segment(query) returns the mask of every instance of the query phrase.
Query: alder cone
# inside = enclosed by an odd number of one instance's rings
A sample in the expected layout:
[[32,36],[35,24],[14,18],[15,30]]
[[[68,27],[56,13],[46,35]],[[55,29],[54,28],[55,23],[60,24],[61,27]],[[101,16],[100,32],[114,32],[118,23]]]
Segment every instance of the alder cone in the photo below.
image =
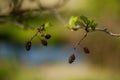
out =
[[28,52],[31,48],[31,44],[32,45],[31,41],[28,41],[26,44],[26,49]]
[[42,45],[47,46],[48,44],[48,42],[46,40],[42,39],[41,42]]
[[51,37],[51,35],[50,34],[46,34],[45,37],[46,39],[50,39]]
[[74,62],[75,58],[75,55],[73,54],[69,57],[69,61],[68,61],[70,64]]
[[86,47],[83,48],[83,49],[86,54],[89,54],[90,52],[88,48]]

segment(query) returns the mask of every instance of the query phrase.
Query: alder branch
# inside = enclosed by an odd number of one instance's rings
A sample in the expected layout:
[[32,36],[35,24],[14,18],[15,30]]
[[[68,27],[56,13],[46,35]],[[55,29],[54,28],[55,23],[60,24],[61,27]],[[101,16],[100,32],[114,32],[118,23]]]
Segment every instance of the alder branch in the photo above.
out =
[[[84,36],[78,41],[76,43],[73,48],[73,56],[75,53],[74,52],[76,51],[78,47],[81,43],[87,36],[87,34],[91,31],[93,31],[93,29],[89,28],[88,27],[87,31],[85,27],[77,26],[79,25],[75,26],[72,28],[72,31],[76,31],[77,30],[82,29],[86,31]],[[116,34],[111,32],[106,28],[95,28],[94,32],[95,31],[101,31],[106,33],[111,36],[116,37],[120,37],[120,34]],[[90,52],[88,48],[86,47],[83,48],[83,49],[85,53],[89,54]],[[71,63],[70,61],[69,63]],[[72,60],[72,62],[73,62],[73,61]]]
[[116,37],[120,37],[120,34],[113,33],[106,28],[96,28],[95,31],[101,31],[106,33],[110,35],[111,36]]
[[[114,33],[108,30],[108,28],[95,28],[95,31],[101,31],[108,34],[109,35],[115,37],[120,37],[120,34],[116,33]],[[72,31],[75,31],[81,29],[85,30],[85,27],[84,27],[77,25],[78,26],[74,26],[72,29]],[[88,28],[89,31],[94,31],[90,28]],[[69,29],[69,28],[68,27],[68,29]]]
[[75,44],[74,49],[75,51],[77,48],[81,43],[87,36],[88,33],[86,32],[84,36],[81,38],[83,39],[81,39]]

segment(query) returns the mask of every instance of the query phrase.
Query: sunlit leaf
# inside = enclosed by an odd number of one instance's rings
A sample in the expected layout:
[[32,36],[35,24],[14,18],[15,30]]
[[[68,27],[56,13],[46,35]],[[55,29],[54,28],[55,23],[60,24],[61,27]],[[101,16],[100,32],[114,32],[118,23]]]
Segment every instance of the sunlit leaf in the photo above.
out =
[[50,27],[53,25],[49,22],[48,22],[46,23],[45,24],[45,28]]
[[73,16],[72,16],[69,21],[69,25],[71,26],[75,26],[77,22],[78,18],[79,17]]

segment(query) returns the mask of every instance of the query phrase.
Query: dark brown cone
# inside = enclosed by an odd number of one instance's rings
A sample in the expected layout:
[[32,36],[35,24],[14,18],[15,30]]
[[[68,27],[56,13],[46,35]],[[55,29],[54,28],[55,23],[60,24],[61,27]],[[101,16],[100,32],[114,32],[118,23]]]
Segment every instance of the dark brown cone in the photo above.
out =
[[46,40],[42,39],[41,41],[42,45],[47,46],[48,44],[48,42]]
[[83,49],[86,54],[89,54],[90,52],[88,48],[86,47],[83,48]]
[[51,37],[51,35],[49,34],[45,34],[45,38],[47,39],[50,39]]
[[69,61],[68,61],[70,64],[74,62],[75,58],[75,55],[73,54],[69,57]]
[[28,41],[26,44],[26,49],[28,52],[31,48],[31,44],[32,45],[31,41]]

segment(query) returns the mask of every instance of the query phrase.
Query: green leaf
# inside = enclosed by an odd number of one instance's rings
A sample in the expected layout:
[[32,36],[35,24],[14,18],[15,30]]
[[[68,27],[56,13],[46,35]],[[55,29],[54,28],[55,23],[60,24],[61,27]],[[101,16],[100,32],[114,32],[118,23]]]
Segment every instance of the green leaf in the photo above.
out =
[[78,20],[78,17],[74,16],[72,16],[69,21],[69,25],[71,26],[75,26]]
[[49,22],[48,22],[46,23],[45,24],[45,28],[50,27],[53,25]]
[[78,23],[81,27],[85,27],[85,24],[83,22],[79,21]]
[[89,25],[90,27],[94,25],[93,24],[96,22],[93,20],[91,21],[90,21]]
[[80,18],[85,24],[89,24],[90,23],[90,19],[89,21],[88,18],[85,16],[80,16]]
[[90,27],[94,32],[96,27],[97,27],[97,23],[95,23],[95,20],[91,20],[89,24],[88,25],[88,29]]
[[94,32],[98,24],[97,23],[93,23],[95,24],[91,25],[91,28]]
[[90,20],[85,16],[80,16],[79,20],[78,17],[74,16],[72,16],[69,21],[69,23],[66,27],[70,29],[74,29],[75,31],[79,29],[77,26],[81,27],[79,26],[84,27],[86,28],[84,28],[88,33],[91,27],[92,32],[93,30],[94,32],[97,26],[97,23],[95,23],[95,20]]

